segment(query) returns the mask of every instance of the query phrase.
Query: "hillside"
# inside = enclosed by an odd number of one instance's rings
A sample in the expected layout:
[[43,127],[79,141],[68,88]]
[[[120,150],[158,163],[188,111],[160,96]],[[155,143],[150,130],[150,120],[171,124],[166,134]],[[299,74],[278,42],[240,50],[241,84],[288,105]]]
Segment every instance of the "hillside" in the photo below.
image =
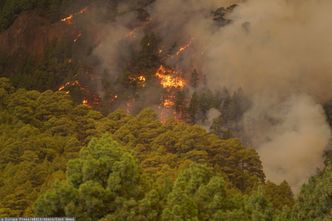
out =
[[225,0],[218,1],[178,0],[92,0],[45,0],[39,1],[3,0],[0,6],[0,217],[74,217],[79,221],[137,220],[166,221],[182,220],[277,221],[326,221],[332,219],[331,127],[332,123],[330,61],[332,38],[328,32],[331,4],[326,0],[316,4],[309,0],[301,2],[278,0],[274,2]]

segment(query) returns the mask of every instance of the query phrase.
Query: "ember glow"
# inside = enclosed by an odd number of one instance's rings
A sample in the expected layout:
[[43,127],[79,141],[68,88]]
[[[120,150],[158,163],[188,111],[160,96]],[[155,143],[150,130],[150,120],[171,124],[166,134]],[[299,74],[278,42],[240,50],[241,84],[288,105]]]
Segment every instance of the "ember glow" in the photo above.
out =
[[192,42],[192,41],[191,39],[188,43],[183,46],[179,48],[176,54],[178,56],[191,46]]
[[118,95],[115,95],[111,97],[110,102],[111,104],[117,100],[118,99]]
[[185,80],[181,77],[178,75],[180,75],[177,71],[166,68],[162,65],[161,65],[157,71],[156,70],[155,76],[159,78],[161,80],[160,83],[163,87],[164,88],[184,88],[186,84]]
[[73,15],[70,15],[62,19],[61,20],[61,21],[66,23],[67,24],[72,24],[73,20]]
[[146,77],[142,74],[141,74],[137,76],[130,76],[129,79],[131,82],[135,82],[139,85],[143,87],[145,87],[146,79]]
[[81,87],[81,83],[80,85],[79,81],[75,80],[76,81],[69,81],[62,85],[58,88],[58,91],[63,91],[67,94],[71,93],[69,91],[69,90],[66,89],[69,87],[76,86]]
[[87,99],[85,99],[82,101],[82,105],[89,107],[90,107],[89,102]]
[[175,104],[175,102],[171,99],[166,98],[163,102],[163,106],[166,108],[170,108],[174,106]]
[[[74,81],[69,81],[59,87],[58,90],[63,92],[66,94],[70,94],[71,92],[71,88],[74,87],[78,87],[84,97],[81,103],[85,106],[90,107],[98,105],[100,102],[100,97],[96,94],[92,92],[88,88],[84,86],[77,80],[72,80]],[[116,97],[117,99],[117,96]]]
[[162,123],[166,123],[168,119],[172,119],[177,121],[181,121],[181,116],[174,110],[175,102],[175,96],[173,95],[165,95],[165,97],[163,97],[160,105],[158,109],[159,109],[159,118]]
[[79,33],[74,40],[75,43],[79,40],[82,35],[82,33]]
[[162,65],[161,65],[156,72],[155,75],[160,81],[160,85],[165,89],[164,94],[161,99],[161,102],[159,106],[160,114],[160,118],[161,122],[167,122],[165,121],[169,118],[177,119],[181,119],[180,118],[174,108],[176,104],[176,92],[180,90],[183,90],[186,85],[186,83],[185,79],[180,76],[182,75],[180,72],[167,68]]
[[146,80],[146,78],[142,75],[137,78],[139,81],[145,82]]
[[61,19],[61,21],[69,25],[71,25],[73,22],[74,17],[77,15],[83,14],[87,12],[88,8],[86,7],[82,9],[81,10],[70,15]]

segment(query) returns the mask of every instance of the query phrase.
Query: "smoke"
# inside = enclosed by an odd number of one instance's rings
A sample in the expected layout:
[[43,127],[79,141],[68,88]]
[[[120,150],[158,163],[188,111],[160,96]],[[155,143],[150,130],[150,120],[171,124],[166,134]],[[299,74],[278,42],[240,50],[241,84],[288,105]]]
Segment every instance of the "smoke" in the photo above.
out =
[[[274,1],[252,0],[239,5],[231,16],[232,24],[211,35],[204,35],[202,40],[209,43],[205,59],[205,69],[210,73],[208,81],[211,87],[220,87],[220,82],[229,87],[241,87],[248,93],[254,94],[261,93],[274,93],[280,96],[287,96],[293,92],[307,93],[315,98],[323,100],[331,97],[332,91],[328,89],[332,82],[332,77],[330,73],[332,69],[331,56],[332,43],[331,32],[328,28],[332,25],[332,17],[330,13],[332,2],[327,0],[316,1],[308,0],[296,1],[278,0]],[[205,31],[200,33],[206,33],[207,28],[203,27]]]
[[[310,0],[294,1],[283,0],[269,1],[262,0],[238,1],[204,1],[194,0],[182,2],[158,0],[152,14],[155,20],[159,19],[162,24],[157,31],[165,40],[166,44],[176,41],[183,41],[189,37],[193,39],[195,49],[185,55],[186,62],[200,66],[202,72],[206,73],[208,86],[212,89],[219,89],[223,87],[233,90],[240,88],[250,97],[253,103],[252,108],[244,114],[242,125],[244,132],[259,152],[268,178],[276,182],[280,182],[285,178],[295,190],[322,165],[322,156],[330,138],[330,130],[326,122],[320,103],[324,102],[332,97],[332,91],[329,86],[332,82],[332,65],[331,60],[332,38],[330,28],[332,24],[332,2],[328,0],[314,1]],[[231,3],[240,3],[226,18],[232,20],[231,24],[221,28],[217,28],[215,23],[211,18],[210,13],[218,7],[225,6]]]
[[210,130],[211,126],[216,118],[217,118],[221,115],[220,111],[215,108],[211,108],[208,112],[207,114],[207,118],[204,123],[203,121],[202,127],[206,129],[206,130]]
[[94,54],[100,58],[101,66],[104,69],[108,71],[111,76],[117,76],[124,69],[131,58],[131,53],[133,46],[133,44],[137,44],[138,40],[135,38],[130,38],[129,35],[131,35],[131,30],[125,26],[121,24],[114,23],[107,27],[104,27],[106,36],[94,51]]
[[229,25],[216,31],[210,21],[206,20],[193,26],[187,27],[201,46],[205,42],[204,54],[202,58],[203,68],[208,74],[207,78],[209,87],[217,89],[224,86],[231,89],[242,88],[247,95],[251,97],[253,104],[252,108],[243,116],[243,129],[260,154],[267,178],[279,183],[285,178],[295,190],[322,165],[322,156],[330,138],[330,130],[320,103],[330,99],[332,95],[330,88],[332,81],[332,59],[332,34],[329,28],[332,24],[332,16],[330,12],[332,8],[332,2],[327,0],[316,1],[308,0],[296,1],[278,0],[274,1],[252,0],[239,5],[229,17],[233,22]]
[[326,123],[323,108],[307,95],[291,95],[291,97],[280,103],[271,102],[269,103],[266,99],[254,102],[253,108],[245,114],[244,120],[247,132],[257,146],[257,150],[262,160],[267,177],[275,182],[279,183],[286,179],[291,185],[293,190],[297,191],[310,175],[313,175],[318,167],[322,166],[323,159],[322,155],[329,141],[330,135],[330,128]]
[[98,57],[101,63],[100,68],[105,70],[113,77],[119,75],[124,69],[130,61],[133,51],[138,48],[140,40],[143,36],[143,32],[140,28],[132,29],[129,25],[136,22],[136,18],[134,13],[126,13],[112,22],[102,26],[102,36],[99,44],[93,51],[94,55]]
[[[153,31],[159,35],[162,40],[162,44],[164,48],[170,49],[176,45],[182,45],[192,41],[194,42],[185,53],[184,60],[182,56],[168,59],[167,62],[173,66],[180,66],[182,70],[187,70],[192,67],[199,68],[201,64],[201,54],[207,42],[205,41],[200,42],[201,38],[208,33],[210,34],[210,30],[206,32],[206,26],[211,25],[211,12],[222,6],[228,6],[230,3],[239,2],[239,0],[185,0],[181,1],[175,0],[157,0],[150,10],[152,24],[154,24]],[[195,31],[198,31],[198,37]]]

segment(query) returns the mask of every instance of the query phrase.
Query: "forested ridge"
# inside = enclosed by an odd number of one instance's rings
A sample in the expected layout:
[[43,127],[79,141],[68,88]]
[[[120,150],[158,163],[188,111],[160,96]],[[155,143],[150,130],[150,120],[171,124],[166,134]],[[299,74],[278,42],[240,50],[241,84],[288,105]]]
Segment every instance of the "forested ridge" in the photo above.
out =
[[[232,91],[227,88],[210,89],[207,83],[208,76],[192,65],[188,65],[181,56],[191,45],[194,38],[184,45],[175,41],[166,46],[161,34],[156,32],[149,13],[155,0],[126,0],[124,10],[120,1],[50,0],[2,0],[0,4],[0,217],[75,217],[77,221],[226,221],[332,221],[332,155],[328,149],[324,154],[324,165],[295,192],[286,180],[277,184],[267,179],[259,152],[243,131],[242,118],[254,104],[247,93],[239,87]],[[121,50],[121,67],[115,68],[117,72],[103,66],[98,50],[103,41],[102,34],[112,38],[131,39],[118,43]],[[214,31],[226,27],[234,21],[226,16],[239,6],[233,5],[218,8],[204,16],[213,22]],[[330,102],[324,102],[325,116],[332,126]],[[125,33],[124,37],[116,32],[108,34],[107,29],[118,28]],[[278,120],[265,115],[272,126],[278,124]],[[243,23],[242,27],[247,33],[251,24]],[[176,67],[182,65],[191,67],[180,71]],[[175,57],[179,60],[168,63],[168,59]],[[143,32],[135,33],[142,26]],[[293,125],[296,134],[298,128]]]
[[266,181],[259,158],[255,150],[245,147],[236,139],[221,139],[199,127],[175,121],[171,119],[163,124],[159,121],[155,112],[147,108],[135,116],[130,116],[121,111],[115,111],[106,116],[82,105],[74,105],[66,93],[48,91],[42,92],[14,89],[6,78],[1,78],[1,166],[0,176],[1,216],[73,216],[80,220],[231,220],[329,220],[330,215],[331,174],[329,157],[326,161],[326,168],[304,185],[299,195],[294,199],[292,191],[287,183],[276,184]]

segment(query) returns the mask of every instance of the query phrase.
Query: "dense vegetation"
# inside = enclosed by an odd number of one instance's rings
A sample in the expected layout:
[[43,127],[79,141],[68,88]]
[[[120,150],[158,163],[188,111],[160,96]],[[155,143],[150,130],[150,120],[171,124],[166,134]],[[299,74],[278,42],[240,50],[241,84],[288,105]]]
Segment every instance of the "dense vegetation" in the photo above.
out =
[[[144,96],[151,88],[162,95],[159,82],[154,82],[154,71],[163,63],[164,57],[174,53],[174,48],[164,55],[158,53],[161,39],[153,33],[145,31],[138,50],[134,51],[131,59],[116,79],[110,79],[106,69],[100,76],[104,93],[101,102],[90,108],[80,104],[83,98],[93,99],[97,86],[90,78],[96,61],[91,52],[95,46],[87,34],[74,46],[73,39],[65,37],[59,41],[49,42],[41,57],[35,57],[22,50],[11,53],[0,50],[0,217],[32,216],[53,217],[69,216],[76,217],[78,221],[145,220],[181,221],[186,220],[197,221],[218,220],[239,221],[332,221],[332,156],[326,155],[325,168],[309,179],[295,198],[287,181],[277,184],[267,181],[257,151],[244,145],[236,138],[238,129],[237,123],[250,104],[242,90],[231,94],[225,89],[221,91],[211,91],[198,83],[203,81],[195,70],[188,74],[188,83],[194,92],[179,90],[175,95],[174,110],[183,117],[181,122],[171,118],[161,123],[157,113],[152,109],[144,109],[145,103],[135,109],[135,116],[116,109],[125,101],[135,98],[140,101],[147,100]],[[8,29],[20,13],[29,10],[51,23],[56,22],[70,11],[76,11],[78,2],[92,3],[105,2],[101,0],[88,1],[80,0],[1,0],[0,5],[0,33]],[[208,113],[213,107],[222,114],[211,122],[210,133],[195,123],[205,124],[208,120]],[[136,82],[130,81],[131,74],[145,72],[146,78],[151,87],[143,88]],[[78,85],[68,86],[65,91],[58,91],[59,86],[74,79],[84,83],[84,90]],[[139,5],[143,5],[154,0],[129,1]],[[119,96],[117,103],[109,104],[115,93]],[[121,1],[114,0],[107,3],[117,4]],[[331,123],[332,111],[327,113]],[[105,15],[105,21],[114,19]]]
[[0,78],[0,115],[1,125],[0,141],[0,216],[75,216],[79,220],[241,220],[328,220],[331,216],[331,162],[326,160],[326,169],[303,186],[300,194],[294,201],[292,192],[286,182],[277,185],[265,180],[260,160],[255,150],[243,147],[237,139],[222,139],[200,128],[171,120],[162,125],[153,110],[145,109],[136,116],[130,116],[121,111],[116,111],[106,116],[81,105],[75,106],[66,93],[48,91],[42,92],[14,89],[6,78]]

